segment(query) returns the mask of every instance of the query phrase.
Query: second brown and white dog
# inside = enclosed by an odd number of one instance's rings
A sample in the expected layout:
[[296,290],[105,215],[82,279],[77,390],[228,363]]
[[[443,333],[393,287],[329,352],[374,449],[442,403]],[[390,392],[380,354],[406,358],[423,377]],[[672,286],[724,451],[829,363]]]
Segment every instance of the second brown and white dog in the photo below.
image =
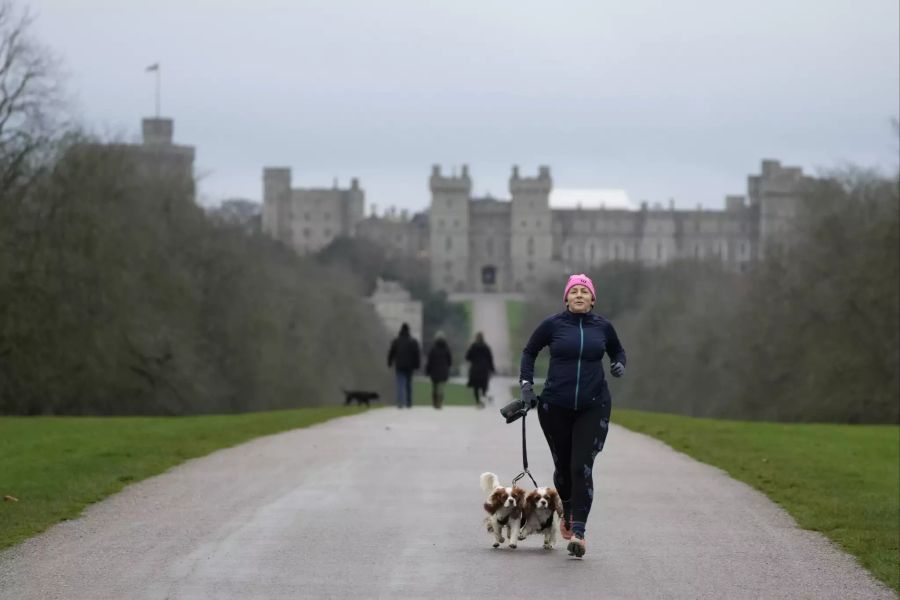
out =
[[480,480],[482,489],[488,494],[487,500],[483,505],[488,514],[485,520],[488,532],[493,534],[494,538],[493,548],[498,548],[504,541],[504,531],[510,548],[517,548],[525,501],[525,490],[518,487],[505,487],[501,485],[499,479],[494,473],[486,472],[481,475]]
[[528,535],[537,534],[543,534],[544,538],[543,549],[552,549],[556,541],[556,534],[563,511],[562,503],[556,490],[551,487],[539,487],[527,495],[523,512],[522,523],[519,534],[519,540],[524,540]]

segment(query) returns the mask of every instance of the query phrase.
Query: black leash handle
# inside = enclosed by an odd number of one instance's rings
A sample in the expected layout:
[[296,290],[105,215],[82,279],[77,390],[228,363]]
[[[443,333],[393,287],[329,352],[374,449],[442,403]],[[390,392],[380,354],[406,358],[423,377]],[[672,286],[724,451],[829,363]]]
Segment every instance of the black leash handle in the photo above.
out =
[[536,489],[538,486],[534,478],[531,474],[528,468],[526,434],[526,424],[527,410],[522,417],[522,440],[523,466],[524,470],[515,477],[512,482],[512,486],[514,487],[518,481],[524,477],[527,474]]

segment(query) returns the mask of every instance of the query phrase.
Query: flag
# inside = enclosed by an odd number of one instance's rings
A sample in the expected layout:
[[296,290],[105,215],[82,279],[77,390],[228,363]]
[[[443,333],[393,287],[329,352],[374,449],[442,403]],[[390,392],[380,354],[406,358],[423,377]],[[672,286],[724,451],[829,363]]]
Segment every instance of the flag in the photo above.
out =
[[154,71],[158,71],[159,69],[159,63],[155,63],[151,65],[147,67],[146,67],[145,71],[149,72]]

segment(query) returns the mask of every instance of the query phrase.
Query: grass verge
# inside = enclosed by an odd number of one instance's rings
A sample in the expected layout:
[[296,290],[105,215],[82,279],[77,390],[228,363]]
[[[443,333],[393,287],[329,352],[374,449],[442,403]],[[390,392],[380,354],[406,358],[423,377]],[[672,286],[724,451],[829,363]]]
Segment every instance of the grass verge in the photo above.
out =
[[[526,323],[527,304],[523,301],[517,300],[506,300],[507,324],[510,343],[510,356],[512,372],[518,375],[522,351],[537,323]],[[535,377],[545,377],[549,366],[549,350],[545,348],[539,354],[535,362],[534,373]]]
[[[444,406],[475,406],[472,390],[463,384],[447,383],[444,388]],[[431,406],[431,381],[426,378],[416,378],[413,383],[413,400],[414,406]]]
[[58,522],[77,517],[85,507],[120,490],[126,485],[160,473],[186,460],[260,436],[318,423],[335,417],[358,413],[361,409],[337,407],[321,407],[271,412],[183,417],[0,417],[0,496],[12,496],[19,501],[0,501],[0,549],[14,545]]
[[731,476],[756,488],[787,510],[802,528],[822,533],[858,559],[863,566],[896,591],[900,592],[900,429],[892,425],[876,426],[821,424],[788,424],[704,419],[613,408],[613,421],[629,429],[653,436],[700,461],[719,467]]

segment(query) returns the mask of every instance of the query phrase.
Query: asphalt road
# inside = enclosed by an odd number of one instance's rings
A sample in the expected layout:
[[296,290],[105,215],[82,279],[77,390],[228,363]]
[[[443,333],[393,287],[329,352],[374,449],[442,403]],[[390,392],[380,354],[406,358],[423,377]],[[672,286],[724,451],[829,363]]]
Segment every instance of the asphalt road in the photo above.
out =
[[[493,549],[483,527],[479,473],[490,469],[508,481],[521,469],[520,427],[505,425],[495,411],[453,406],[440,411],[422,407],[411,410],[377,409],[310,428],[266,437],[183,464],[160,476],[138,483],[87,510],[82,518],[57,525],[44,534],[0,554],[0,598],[18,600],[387,598],[730,598],[892,598],[896,597],[818,534],[799,530],[783,511],[754,490],[647,437],[614,426],[595,468],[597,499],[587,527],[588,552],[583,560],[569,558],[561,545],[555,551],[542,551],[540,539],[530,538],[517,549]],[[535,418],[527,418],[531,467],[540,484],[550,483],[550,461]],[[500,380],[494,392],[501,403],[504,383]]]

